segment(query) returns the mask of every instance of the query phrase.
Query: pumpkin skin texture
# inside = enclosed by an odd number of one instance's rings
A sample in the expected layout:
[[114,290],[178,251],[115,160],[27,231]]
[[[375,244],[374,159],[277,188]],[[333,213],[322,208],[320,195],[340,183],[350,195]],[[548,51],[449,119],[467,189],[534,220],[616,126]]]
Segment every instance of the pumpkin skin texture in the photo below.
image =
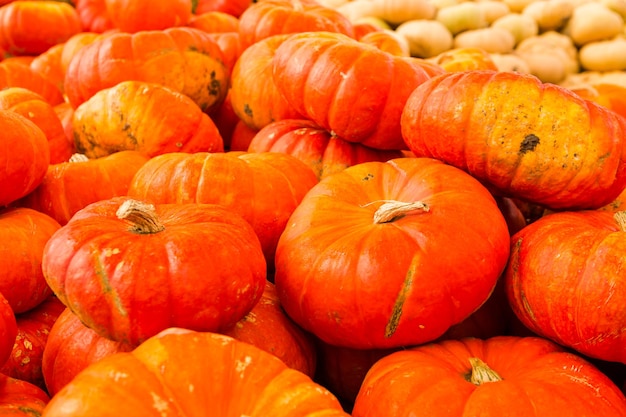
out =
[[5,297],[16,314],[23,313],[34,308],[50,296],[52,292],[48,286],[41,270],[44,247],[53,234],[61,227],[55,220],[43,213],[27,208],[13,207],[0,211],[0,257],[3,267],[0,273],[0,291]]
[[612,201],[626,185],[626,154],[625,149],[626,119],[590,101],[584,100],[563,87],[541,82],[533,75],[483,70],[449,73],[435,77],[416,88],[408,99],[401,118],[402,134],[407,144],[416,156],[434,157],[468,172],[482,182],[496,194],[521,199],[556,210],[598,208]]
[[90,204],[98,201],[126,195],[131,182],[138,169],[150,159],[139,151],[127,150],[118,152],[96,159],[89,159],[82,155],[76,154],[67,162],[50,165],[47,172],[42,181],[36,189],[20,200],[15,204],[25,207],[32,208],[48,215],[54,219],[61,225],[65,225],[76,212]]
[[106,4],[104,0],[74,0],[73,2],[84,32],[101,33],[116,28],[108,15],[106,8]]
[[47,391],[52,397],[81,371],[92,363],[112,354],[131,351],[135,346],[113,341],[103,337],[82,323],[78,317],[69,308],[65,308],[58,317],[49,331],[42,358],[42,373]]
[[[587,361],[542,338],[527,337],[500,336],[485,340],[471,338],[430,344],[393,353],[381,359],[370,368],[355,402],[352,417],[382,416],[448,417],[491,416],[529,417],[538,416],[623,416],[626,412],[626,399],[613,382]],[[470,360],[476,360],[477,365],[472,365]]]
[[0,292],[0,364],[4,364],[8,359],[11,354],[18,330],[15,315],[9,303],[4,296]]
[[249,222],[259,238],[269,269],[273,269],[276,246],[279,238],[291,214],[305,195],[318,181],[312,170],[301,161],[289,155],[275,152],[253,153],[231,151],[226,153],[213,153],[199,152],[191,154],[173,153],[153,157],[138,170],[129,187],[128,196],[158,204],[203,203],[218,204],[239,215]]
[[39,55],[55,45],[65,42],[71,36],[81,31],[81,24],[75,9],[69,4],[57,1],[32,1],[23,0],[12,2],[0,8],[0,47],[13,55]]
[[123,81],[134,80],[160,84],[188,96],[204,111],[208,111],[214,106],[218,105],[225,98],[229,83],[229,73],[224,63],[223,55],[220,48],[209,34],[194,28],[179,27],[162,30],[142,31],[134,34],[122,32],[104,36],[90,43],[77,51],[68,66],[65,79],[64,90],[74,109],[101,90],[112,87]]
[[0,207],[5,206],[28,194],[36,188],[43,179],[50,161],[50,153],[48,141],[43,131],[32,122],[23,116],[10,110],[0,110],[0,129],[3,133],[0,143],[0,179]]
[[30,417],[42,415],[45,407],[50,399],[47,393],[40,388],[28,382],[0,374],[0,415],[18,417]]
[[43,354],[51,328],[65,307],[55,296],[50,296],[36,307],[16,317],[18,331],[10,357],[0,369],[0,373],[7,375],[14,378],[26,381],[45,390],[45,385],[42,370],[42,362]]
[[73,142],[69,141],[66,135],[60,119],[54,110],[54,107],[38,94],[27,89],[19,87],[10,87],[0,91],[0,109],[5,110],[10,110],[23,116],[31,121],[41,129],[48,139],[50,158],[50,163],[53,164],[68,161],[73,152]]
[[201,110],[189,97],[158,84],[135,81],[125,81],[97,93],[74,111],[72,121],[76,150],[89,158],[99,158],[123,150],[133,150],[138,151],[150,157],[171,152],[223,152],[223,141],[218,129],[208,115]]
[[609,361],[626,363],[626,338],[622,330],[626,325],[626,315],[621,298],[626,292],[626,283],[621,272],[621,267],[626,249],[626,237],[623,220],[617,220],[622,212],[615,215],[608,211],[556,212],[546,215],[524,228],[512,237],[510,265],[506,268],[505,279],[508,298],[515,314],[526,327],[538,334],[591,357]]
[[322,31],[340,33],[353,38],[354,34],[353,26],[349,19],[336,9],[324,6],[314,0],[264,0],[253,4],[246,9],[239,18],[239,32],[243,46],[247,47],[258,41],[274,35],[307,32],[318,32]]
[[4,89],[10,87],[22,87],[41,95],[47,102],[54,106],[64,102],[63,92],[53,82],[37,72],[28,65],[20,63],[5,60],[0,63],[0,89]]
[[198,0],[195,9],[195,14],[200,15],[212,11],[216,11],[226,13],[238,17],[254,2],[251,0]]
[[33,58],[29,65],[32,70],[53,83],[60,91],[63,91],[65,72],[61,65],[61,58],[65,43],[61,43],[54,46]]
[[82,371],[52,399],[42,417],[81,416],[109,416],[115,413],[130,417],[140,416],[145,417],[199,417],[207,415],[207,409],[215,416],[237,415],[255,417],[267,416],[284,417],[347,417],[338,401],[331,393],[304,374],[288,367],[276,357],[258,348],[230,337],[213,333],[199,333],[181,329],[168,329],[148,340],[131,352],[117,354],[103,359]]
[[451,326],[464,320],[487,300],[507,262],[510,239],[506,223],[491,194],[475,179],[458,169],[429,158],[400,158],[384,162],[367,162],[350,167],[321,181],[310,190],[291,216],[277,245],[275,283],[283,308],[294,321],[326,343],[355,349],[390,348],[424,343],[440,336]]
[[357,143],[349,142],[335,136],[330,132],[318,126],[313,121],[302,119],[285,119],[271,123],[256,133],[248,147],[248,152],[282,152],[296,157],[304,162],[313,169],[319,180],[353,165],[364,162],[375,161],[384,161],[404,156],[400,150],[379,150],[367,147]]
[[101,335],[120,342],[136,345],[168,327],[177,326],[202,331],[215,331],[231,326],[248,313],[261,297],[266,277],[266,266],[258,239],[249,224],[239,216],[218,205],[198,204],[163,204],[152,206],[123,196],[91,204],[74,215],[70,221],[51,237],[45,248],[42,267],[45,278],[56,295],[89,327]]
[[104,0],[106,11],[114,26],[123,32],[134,33],[141,31],[154,30],[162,30],[178,26],[184,26],[188,22],[192,15],[192,0],[171,0],[160,2],[156,2],[148,0]]
[[272,61],[273,80],[278,89],[288,102],[300,113],[343,139],[379,149],[407,149],[400,130],[400,117],[407,98],[415,88],[431,77],[431,72],[442,73],[444,69],[437,69],[431,64],[417,58],[395,56],[341,34],[325,32],[306,32],[292,35],[277,48]]

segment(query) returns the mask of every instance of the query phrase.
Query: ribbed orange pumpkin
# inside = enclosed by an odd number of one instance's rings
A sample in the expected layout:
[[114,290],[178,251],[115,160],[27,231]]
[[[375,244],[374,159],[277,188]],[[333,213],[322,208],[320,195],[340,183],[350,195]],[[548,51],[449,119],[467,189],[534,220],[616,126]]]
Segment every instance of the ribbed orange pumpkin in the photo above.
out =
[[150,157],[171,152],[223,152],[223,141],[217,128],[209,116],[200,109],[189,97],[159,84],[136,81],[124,81],[112,87],[100,91],[76,109],[73,114],[72,125],[77,152],[85,155],[90,158],[98,158],[123,150],[133,150],[141,152]]
[[108,14],[104,0],[73,0],[74,5],[80,20],[83,31],[90,32],[101,33],[113,29],[115,27]]
[[41,416],[47,403],[50,399],[47,393],[39,387],[25,381],[0,374],[0,415],[19,417]]
[[226,95],[229,84],[229,76],[220,48],[209,34],[198,29],[184,27],[170,28],[172,29],[143,31],[135,33],[116,33],[99,38],[80,49],[76,52],[67,69],[65,81],[65,92],[70,103],[76,107],[104,88],[110,88],[123,81],[134,80],[160,84],[188,96],[204,111],[209,111],[211,107],[220,103]]
[[614,200],[626,185],[626,119],[593,102],[584,100],[565,88],[542,82],[532,75],[484,70],[448,73],[432,78],[415,89],[407,101],[401,119],[402,134],[407,144],[416,156],[434,157],[466,171],[488,186],[493,193],[524,200],[553,209],[573,209],[598,208]]
[[277,47],[272,62],[273,80],[278,90],[295,110],[343,139],[379,149],[407,149],[400,128],[400,118],[407,99],[414,89],[431,77],[433,72],[439,74],[444,70],[418,58],[394,56],[377,48],[338,33],[320,32],[306,32],[292,35]]
[[176,0],[160,1],[156,2],[152,0],[104,0],[106,8],[107,15],[115,27],[123,32],[134,33],[141,31],[154,30],[162,30],[174,27],[186,25],[192,15],[192,0]]
[[132,181],[128,192],[129,196],[157,204],[166,203],[205,203],[218,204],[238,214],[251,224],[259,238],[269,268],[273,269],[274,254],[278,240],[291,214],[305,195],[318,181],[314,173],[305,163],[290,155],[274,152],[252,153],[231,151],[226,153],[171,153],[153,157],[138,170]]
[[2,140],[0,144],[0,207],[7,205],[26,195],[35,189],[42,181],[50,161],[50,153],[48,141],[43,131],[32,122],[21,115],[9,110],[0,110],[0,130],[2,134]]
[[6,362],[11,354],[17,334],[17,325],[15,315],[9,303],[2,293],[0,293],[0,366]]
[[508,260],[510,238],[506,222],[493,197],[477,180],[460,170],[430,158],[399,158],[384,162],[367,162],[352,166],[322,180],[308,192],[291,216],[277,245],[275,283],[283,308],[295,322],[327,343],[356,349],[387,348],[419,344],[438,338],[453,325],[463,321],[487,300]]
[[41,268],[47,282],[61,301],[80,317],[81,321],[101,335],[120,342],[136,345],[168,327],[177,326],[202,331],[218,331],[233,325],[252,309],[261,297],[266,279],[266,265],[258,238],[250,225],[240,216],[219,205],[203,204],[164,204],[152,205],[125,197],[117,197],[91,204],[78,212],[50,238],[44,250]]
[[197,416],[214,415],[293,417],[348,417],[335,396],[302,373],[290,368],[274,356],[256,347],[227,336],[211,333],[198,333],[180,329],[169,329],[148,340],[131,352],[109,356],[83,370],[50,401],[42,417],[102,417],[114,414],[129,417]]
[[75,9],[68,3],[48,0],[42,1],[21,0],[12,2],[0,8],[0,47],[13,55],[39,55],[53,46],[62,43],[75,34],[81,31],[81,24]]
[[37,72],[29,66],[21,63],[6,61],[0,62],[0,89],[11,87],[21,87],[32,91],[40,95],[49,103],[54,106],[64,102],[63,92],[53,82]]

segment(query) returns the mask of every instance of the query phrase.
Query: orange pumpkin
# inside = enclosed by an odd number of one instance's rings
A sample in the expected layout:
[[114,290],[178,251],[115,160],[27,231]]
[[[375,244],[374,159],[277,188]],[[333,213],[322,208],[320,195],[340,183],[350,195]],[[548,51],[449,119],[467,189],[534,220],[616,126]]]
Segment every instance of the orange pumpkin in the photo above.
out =
[[32,70],[46,79],[50,81],[62,92],[64,88],[64,84],[65,72],[61,64],[61,58],[65,43],[61,43],[53,46],[46,51],[33,58],[29,65]]
[[174,27],[186,25],[192,15],[192,0],[176,0],[160,1],[156,2],[151,0],[104,0],[106,10],[106,14],[112,22],[113,26],[123,32],[134,33],[141,31],[156,30],[162,30]]
[[223,152],[223,141],[217,128],[211,119],[191,98],[159,84],[136,81],[126,81],[100,91],[76,109],[73,114],[72,126],[77,152],[85,155],[90,158],[99,158],[123,150],[133,150],[141,152],[150,157],[171,152]]
[[188,27],[199,29],[209,33],[238,32],[239,23],[239,19],[232,15],[224,12],[216,11],[211,11],[198,15],[193,15],[187,24]]
[[54,106],[65,101],[61,89],[55,85],[53,81],[46,78],[28,65],[4,60],[0,64],[0,89],[11,87],[21,87],[32,91],[40,95],[49,103]]
[[99,417],[109,416],[113,413],[130,417],[162,417],[166,412],[170,415],[206,415],[208,409],[216,415],[292,417],[318,416],[331,417],[348,417],[335,396],[301,372],[291,369],[276,357],[256,347],[227,336],[211,333],[199,333],[181,329],[169,329],[148,340],[131,352],[109,356],[83,370],[50,401],[42,417],[82,416]]
[[44,390],[26,381],[0,374],[0,415],[19,417],[30,417],[42,415],[45,407],[50,399],[48,395]]
[[470,70],[498,70],[498,68],[488,52],[481,48],[475,47],[458,47],[444,52],[428,60],[440,66],[445,70],[449,72],[454,72]]
[[79,17],[83,31],[90,32],[101,33],[112,29],[115,27],[108,14],[104,0],[73,0],[74,6]]
[[14,312],[6,298],[0,292],[0,366],[5,363],[8,359],[10,357],[17,334],[17,324]]

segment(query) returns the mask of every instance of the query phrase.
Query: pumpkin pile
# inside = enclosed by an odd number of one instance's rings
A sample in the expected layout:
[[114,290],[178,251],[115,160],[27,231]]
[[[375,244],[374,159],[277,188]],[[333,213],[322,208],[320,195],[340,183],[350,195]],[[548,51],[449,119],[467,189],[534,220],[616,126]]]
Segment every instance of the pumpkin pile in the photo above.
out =
[[[566,85],[583,68],[610,76],[626,68],[593,67],[583,57],[598,42],[623,42],[623,9],[619,1],[465,2],[422,0],[407,4],[385,0],[176,0],[158,3],[142,0],[0,0],[0,259],[0,416],[351,416],[558,416],[626,416],[626,280],[626,108],[618,84]],[[566,68],[557,81],[540,72],[561,57]],[[584,26],[586,14],[607,22],[601,33]],[[527,67],[502,65],[504,54],[526,59]],[[541,38],[569,51],[527,46]],[[509,49],[493,50],[498,40]]]

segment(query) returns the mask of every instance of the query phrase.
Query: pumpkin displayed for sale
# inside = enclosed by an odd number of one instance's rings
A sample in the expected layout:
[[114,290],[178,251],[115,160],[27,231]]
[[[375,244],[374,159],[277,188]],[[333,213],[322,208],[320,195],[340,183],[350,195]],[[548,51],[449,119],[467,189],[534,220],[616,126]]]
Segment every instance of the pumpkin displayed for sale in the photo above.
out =
[[251,5],[239,16],[239,31],[242,43],[246,47],[273,35],[306,32],[329,32],[340,33],[353,38],[354,34],[353,25],[347,17],[335,9],[321,5],[317,0],[264,0]]
[[64,89],[68,99],[75,108],[101,90],[112,87],[123,81],[133,80],[159,84],[188,96],[204,111],[208,111],[223,100],[226,95],[229,83],[229,76],[220,48],[209,34],[198,29],[183,27],[175,27],[170,29],[141,31],[133,34],[122,32],[101,37],[78,50],[70,62],[66,73]]
[[149,0],[104,0],[107,15],[113,24],[113,26],[123,32],[134,33],[141,31],[154,30],[163,30],[173,27],[186,25],[192,15],[192,0],[172,0],[156,2]]
[[29,66],[22,63],[14,62],[7,60],[3,60],[0,64],[0,89],[11,87],[22,87],[41,95],[47,102],[54,106],[63,102],[64,100],[63,94],[59,88],[53,82],[37,72]]
[[506,270],[505,279],[509,301],[516,315],[524,325],[534,332],[591,357],[612,361],[626,363],[626,337],[623,330],[626,325],[626,312],[620,299],[626,292],[626,284],[621,269],[626,249],[626,212],[594,211],[552,213],[542,217],[515,234],[512,239],[510,263]]
[[28,382],[42,389],[46,389],[42,369],[42,361],[45,348],[51,328],[65,307],[53,294],[36,307],[24,313],[17,315],[16,321],[18,330],[12,350],[8,359],[0,368],[0,373]]
[[9,87],[4,89],[0,90],[0,109],[5,110],[10,110],[23,116],[31,121],[41,129],[48,139],[50,158],[50,163],[54,164],[68,161],[72,154],[74,146],[72,142],[67,138],[59,117],[54,110],[54,107],[38,94],[25,88],[19,87]]
[[2,139],[0,143],[0,207],[5,206],[28,194],[36,188],[43,179],[50,161],[50,154],[48,141],[43,131],[27,118],[13,111],[0,109],[0,130],[2,134]]
[[12,207],[0,210],[0,256],[2,267],[0,271],[0,293],[6,298],[14,313],[18,314],[28,311],[37,306],[52,294],[47,284],[42,272],[41,267],[44,248],[50,238],[61,226],[48,215],[29,208],[17,207]]
[[130,184],[135,174],[140,167],[149,160],[148,156],[133,150],[126,150],[113,153],[102,158],[90,159],[81,154],[74,154],[68,162],[50,165],[46,174],[37,188],[15,204],[31,208],[46,214],[53,218],[61,225],[65,225],[76,212],[92,203],[118,196],[126,195]]
[[26,381],[0,374],[0,415],[16,417],[32,417],[41,416],[44,409],[50,398],[46,392],[40,388]]
[[329,344],[359,349],[386,348],[418,344],[437,339],[451,326],[464,320],[487,300],[506,264],[509,253],[509,235],[506,222],[493,197],[478,181],[459,169],[430,158],[399,158],[384,162],[368,162],[355,165],[322,180],[308,192],[290,218],[277,245],[275,283],[283,308],[295,322]]
[[50,238],[44,250],[42,269],[46,280],[59,299],[77,315],[83,323],[101,335],[117,341],[135,345],[166,328],[176,326],[204,331],[217,331],[233,325],[252,309],[261,297],[266,279],[266,265],[256,233],[243,218],[221,206],[210,204],[150,204],[125,197],[117,197],[91,204],[78,212]]
[[83,370],[50,401],[41,417],[81,416],[102,417],[117,414],[129,417],[162,417],[205,416],[209,413],[218,416],[231,415],[257,417],[267,416],[282,417],[348,417],[336,397],[302,373],[290,368],[274,356],[256,347],[224,335],[194,332],[182,329],[168,329],[151,338],[131,352],[117,354],[105,358]]
[[371,367],[361,387],[352,412],[352,417],[404,416],[427,417],[452,416],[518,416],[522,417],[557,416],[599,416],[616,417],[626,415],[626,398],[612,381],[589,362],[549,341],[538,337],[525,337],[502,336],[484,340],[471,338],[430,344],[393,353],[381,359]]
[[15,315],[9,303],[4,296],[0,292],[0,366],[6,362],[11,354],[17,334],[17,324]]
[[290,155],[277,152],[254,153],[230,151],[226,153],[215,153],[197,152],[192,154],[182,153],[171,153],[153,157],[138,170],[129,187],[128,196],[157,204],[168,203],[204,203],[217,204],[239,215],[249,222],[259,238],[269,270],[273,269],[275,251],[278,240],[286,225],[289,217],[305,195],[318,181],[313,171],[305,163]]
[[131,351],[135,346],[113,341],[99,335],[81,322],[79,318],[69,308],[65,308],[51,326],[43,352],[41,367],[47,393],[53,396],[68,383],[81,371],[91,364],[115,353]]
[[215,11],[226,13],[238,17],[253,3],[253,0],[197,0],[194,11],[197,16],[208,12]]
[[311,167],[319,180],[358,163],[373,161],[384,161],[404,156],[401,150],[380,150],[367,147],[360,144],[343,140],[310,120],[302,119],[284,119],[269,124],[256,133],[252,139],[247,149],[250,152],[282,152],[293,156],[301,160]]
[[279,91],[296,111],[343,139],[379,149],[406,149],[400,130],[400,117],[407,98],[415,88],[431,77],[433,70],[440,75],[444,70],[417,58],[396,56],[342,34],[326,32],[306,32],[292,35],[278,46],[272,60],[273,80]]
[[402,134],[408,146],[416,156],[433,157],[464,170],[482,182],[496,194],[517,198],[554,209],[575,209],[598,208],[613,201],[626,185],[626,119],[593,102],[585,100],[565,88],[543,82],[531,75],[503,71],[476,70],[472,71],[448,73],[432,78],[415,89],[407,101],[401,119]]
[[81,31],[80,21],[75,9],[69,4],[65,2],[47,0],[43,1],[23,0],[19,1],[13,1],[0,8],[0,47],[13,55],[38,55],[52,47],[65,41],[73,35]]
[[73,3],[80,20],[83,31],[87,32],[102,33],[114,29],[114,25],[110,18],[106,9],[106,5],[105,0],[73,0]]
[[217,128],[209,116],[205,113],[188,97],[162,85],[137,81],[125,81],[100,91],[77,108],[73,114],[72,125],[77,153],[83,154],[89,158],[99,158],[123,150],[133,150],[138,151],[150,157],[171,152],[223,152],[223,141]]
[[65,74],[61,64],[61,58],[64,47],[64,42],[53,46],[46,51],[34,57],[29,65],[32,70],[51,82],[61,91],[63,91]]

